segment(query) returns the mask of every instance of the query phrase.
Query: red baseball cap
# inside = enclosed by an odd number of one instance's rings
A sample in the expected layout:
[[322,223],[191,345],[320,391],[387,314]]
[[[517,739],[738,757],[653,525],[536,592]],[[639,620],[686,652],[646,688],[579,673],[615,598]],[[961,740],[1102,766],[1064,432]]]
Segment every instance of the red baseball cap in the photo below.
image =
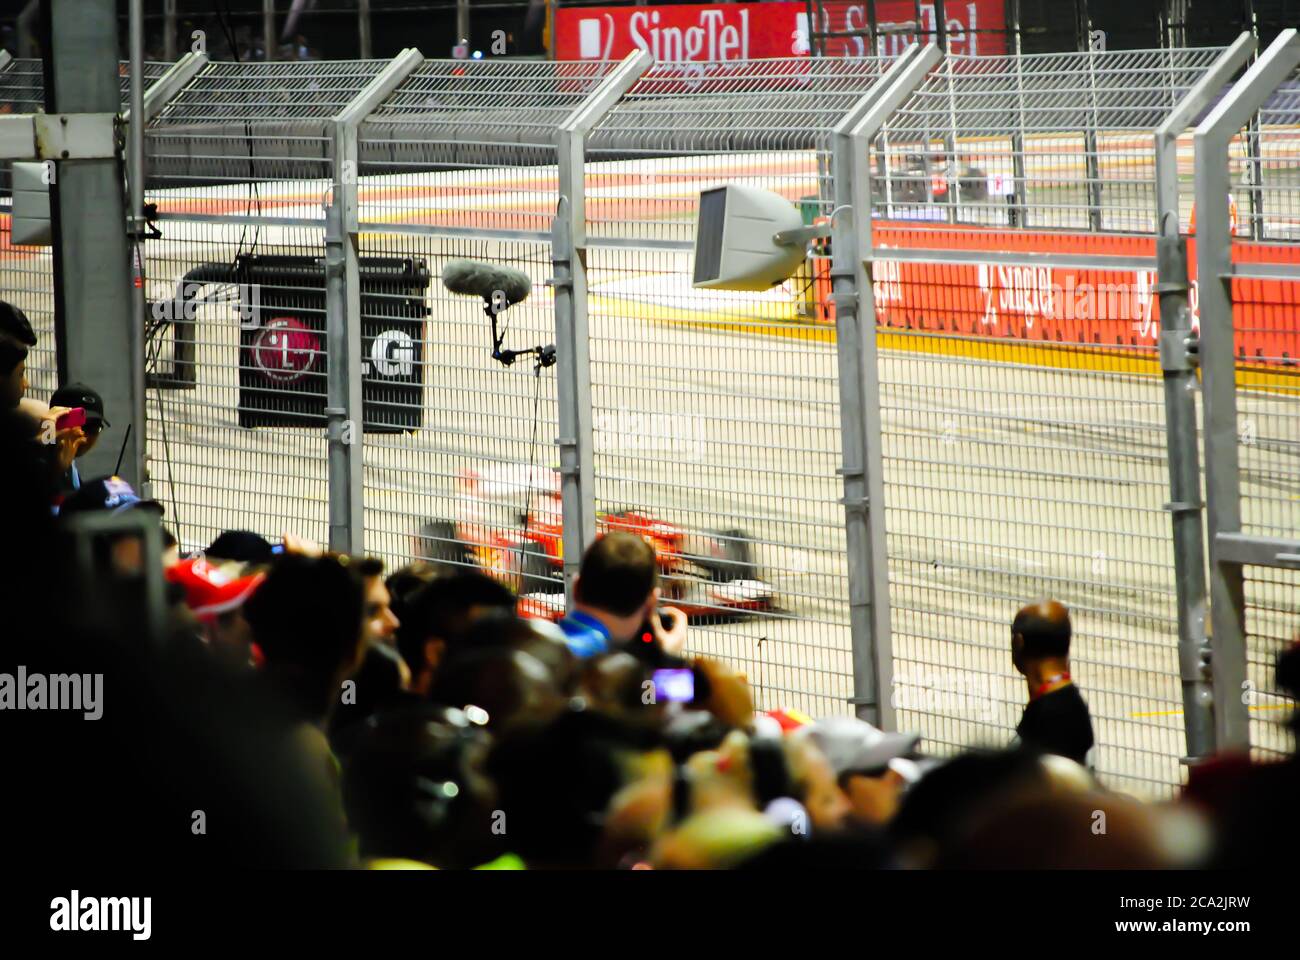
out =
[[260,572],[249,575],[228,572],[220,566],[215,565],[200,557],[183,561],[166,569],[165,576],[169,582],[181,584],[185,591],[186,604],[195,615],[202,619],[212,618],[235,609],[248,599],[265,578],[265,573]]

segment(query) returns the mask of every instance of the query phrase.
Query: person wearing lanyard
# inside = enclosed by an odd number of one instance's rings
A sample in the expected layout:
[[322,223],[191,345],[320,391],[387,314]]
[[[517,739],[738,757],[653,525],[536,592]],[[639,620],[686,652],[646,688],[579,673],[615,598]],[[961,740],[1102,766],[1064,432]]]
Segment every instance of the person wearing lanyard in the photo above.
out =
[[1067,757],[1087,767],[1088,754],[1095,742],[1090,715],[1086,702],[1071,677],[1069,666],[1069,652],[1072,630],[1069,612],[1064,605],[1053,599],[1025,606],[1017,613],[1012,625],[1012,663],[1026,679],[1029,697],[1017,730],[1020,743],[1026,748]]

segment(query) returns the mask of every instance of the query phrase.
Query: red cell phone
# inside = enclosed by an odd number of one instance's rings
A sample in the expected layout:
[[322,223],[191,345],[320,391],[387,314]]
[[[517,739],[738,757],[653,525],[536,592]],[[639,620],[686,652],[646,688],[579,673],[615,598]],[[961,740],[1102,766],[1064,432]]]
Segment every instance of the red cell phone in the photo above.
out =
[[57,431],[84,426],[86,422],[86,412],[84,406],[71,409],[66,413],[57,418],[55,426]]

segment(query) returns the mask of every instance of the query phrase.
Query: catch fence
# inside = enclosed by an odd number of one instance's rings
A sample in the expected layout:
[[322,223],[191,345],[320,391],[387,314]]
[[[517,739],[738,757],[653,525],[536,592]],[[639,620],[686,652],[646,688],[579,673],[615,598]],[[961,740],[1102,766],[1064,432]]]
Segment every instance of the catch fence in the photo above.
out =
[[[442,61],[409,50],[390,61],[232,64],[192,55],[173,67],[146,126],[147,194],[163,238],[147,241],[148,451],[152,489],[185,547],[200,548],[223,528],[289,531],[402,564],[414,558],[490,570],[518,590],[529,613],[562,611],[582,549],[605,529],[635,529],[657,544],[668,595],[692,614],[691,650],[732,660],[751,678],[760,707],[858,715],[921,733],[934,752],[1009,740],[1026,693],[1009,660],[1009,621],[1020,604],[1051,594],[1074,611],[1074,672],[1094,711],[1098,773],[1114,788],[1161,796],[1181,781],[1180,758],[1244,740],[1228,717],[1235,655],[1274,708],[1269,660],[1296,620],[1294,574],[1269,568],[1247,578],[1238,640],[1215,623],[1213,664],[1207,657],[1199,463],[1211,481],[1227,469],[1196,441],[1195,351],[1186,349],[1196,298],[1180,313],[1161,234],[1200,229],[1192,262],[1205,277],[1204,240],[1231,202],[1237,226],[1214,248],[1244,261],[1295,265],[1297,139],[1293,79],[1279,78],[1223,141],[1224,184],[1192,187],[1200,140],[1187,129],[1222,97],[1253,49],[1246,39],[1230,48],[967,58],[915,46],[899,59],[815,58],[718,63]],[[1295,537],[1294,266],[1268,281],[1238,278],[1225,298],[1198,304],[1208,325],[1231,313],[1228,378],[1255,439],[1241,442],[1243,526],[1211,522],[1208,542],[1221,532]],[[791,278],[762,292],[724,292],[691,283],[699,194],[731,183],[776,193],[822,233]],[[512,267],[529,277],[530,295],[511,303],[448,292],[457,259]],[[6,249],[3,269],[35,255],[31,279],[6,290],[38,317],[49,257]],[[1274,726],[1255,741],[1278,750]]]

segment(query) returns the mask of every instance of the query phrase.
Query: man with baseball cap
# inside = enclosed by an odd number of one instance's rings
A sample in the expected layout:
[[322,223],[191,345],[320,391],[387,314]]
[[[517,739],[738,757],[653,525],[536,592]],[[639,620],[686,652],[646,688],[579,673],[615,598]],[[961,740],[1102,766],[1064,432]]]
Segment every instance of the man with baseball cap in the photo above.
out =
[[60,509],[60,515],[71,515],[88,512],[101,512],[119,513],[134,509],[150,510],[161,516],[164,511],[163,505],[155,500],[141,498],[125,480],[115,475],[87,481],[71,496],[64,501]]
[[168,568],[164,575],[167,581],[183,588],[186,605],[198,621],[202,638],[216,657],[234,666],[246,666],[255,660],[252,631],[242,612],[243,605],[265,578],[266,572],[238,562],[215,562],[201,557],[182,561]]
[[80,479],[75,460],[94,448],[103,429],[112,425],[105,418],[103,399],[97,391],[83,384],[73,383],[60,388],[50,398],[50,409],[67,409],[84,408],[86,419],[81,429],[84,437],[76,449],[74,460],[64,476],[64,490],[75,491],[80,488]]
[[885,732],[858,718],[832,715],[800,729],[802,733],[814,742],[830,763],[840,787],[849,798],[852,820],[867,826],[880,827],[889,822],[897,811],[904,791],[921,777],[921,769],[912,758],[920,739],[918,734]]

